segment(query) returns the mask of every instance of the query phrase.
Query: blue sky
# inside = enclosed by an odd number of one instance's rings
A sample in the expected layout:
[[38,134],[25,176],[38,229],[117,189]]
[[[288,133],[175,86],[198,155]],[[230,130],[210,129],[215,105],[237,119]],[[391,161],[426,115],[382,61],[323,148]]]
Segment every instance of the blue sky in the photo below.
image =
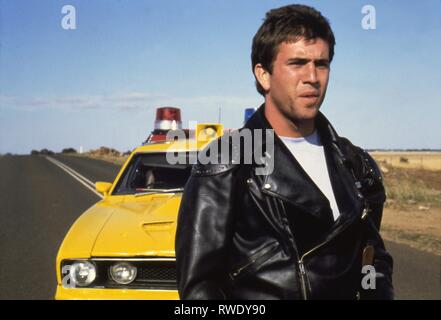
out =
[[[269,9],[292,3],[287,1],[237,0],[148,1],[134,0],[0,0],[0,153],[28,153],[33,149],[48,148],[55,151],[68,147],[90,149],[105,145],[125,152],[141,143],[152,129],[157,106],[172,105],[181,108],[185,127],[188,121],[210,122],[217,121],[220,107],[222,124],[233,129],[242,125],[243,108],[261,105],[263,98],[255,91],[250,62],[251,40]],[[330,20],[337,42],[328,91],[322,110],[333,123],[339,133],[365,148],[441,148],[441,17],[441,0],[407,1],[377,0],[355,1],[351,0],[329,1],[302,1],[316,7]],[[77,30],[65,30],[61,27],[62,7],[69,4],[76,8]],[[376,30],[364,30],[361,26],[363,5],[374,5],[376,12]]]

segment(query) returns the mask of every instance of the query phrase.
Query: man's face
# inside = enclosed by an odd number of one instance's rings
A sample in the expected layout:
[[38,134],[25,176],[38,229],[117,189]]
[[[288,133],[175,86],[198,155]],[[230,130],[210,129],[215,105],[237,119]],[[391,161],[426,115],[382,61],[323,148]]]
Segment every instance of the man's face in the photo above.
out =
[[329,46],[323,39],[318,38],[307,41],[303,39],[296,42],[284,42],[279,45],[278,52],[273,63],[273,69],[272,73],[267,75],[267,79],[266,83],[263,87],[267,91],[266,98],[287,118],[295,122],[306,120],[314,119],[324,99],[328,83],[330,70],[329,51]]

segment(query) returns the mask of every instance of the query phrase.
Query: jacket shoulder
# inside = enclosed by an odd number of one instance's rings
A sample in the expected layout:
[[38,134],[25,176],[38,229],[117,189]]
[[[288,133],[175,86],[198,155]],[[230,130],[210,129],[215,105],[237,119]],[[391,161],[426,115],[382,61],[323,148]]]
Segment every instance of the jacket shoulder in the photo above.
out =
[[218,138],[212,141],[203,149],[198,154],[197,163],[193,165],[191,173],[192,176],[208,176],[221,174],[232,170],[237,167],[241,163],[240,158],[241,153],[240,150],[240,145],[235,144],[234,142],[239,134],[239,131],[234,131]]
[[380,191],[383,195],[383,202],[385,199],[385,193],[382,173],[377,163],[371,155],[364,149],[351,143],[347,138],[339,137],[339,144],[354,175],[359,184],[360,189],[365,196]]

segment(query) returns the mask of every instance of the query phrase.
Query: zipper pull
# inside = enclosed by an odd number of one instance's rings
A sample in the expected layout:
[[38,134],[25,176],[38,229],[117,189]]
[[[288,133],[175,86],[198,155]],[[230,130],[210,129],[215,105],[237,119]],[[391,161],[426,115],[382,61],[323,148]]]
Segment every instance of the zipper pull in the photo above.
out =
[[299,265],[299,269],[302,275],[305,275],[306,273],[304,266],[303,261],[300,260],[298,263]]
[[311,290],[310,285],[308,280],[307,279],[306,273],[303,262],[304,261],[300,260],[298,262],[300,274],[301,284],[302,293],[304,301],[308,299],[307,285],[309,289],[310,292]]
[[370,211],[370,209],[368,205],[367,204],[363,211],[361,216],[361,220],[365,220],[368,215],[368,214]]
[[361,219],[363,220],[367,217],[368,211],[367,213],[367,209],[364,209],[362,213]]
[[231,274],[235,277],[236,277],[246,268],[250,265],[254,263],[255,263],[256,260],[254,260],[256,259],[252,260],[248,263]]

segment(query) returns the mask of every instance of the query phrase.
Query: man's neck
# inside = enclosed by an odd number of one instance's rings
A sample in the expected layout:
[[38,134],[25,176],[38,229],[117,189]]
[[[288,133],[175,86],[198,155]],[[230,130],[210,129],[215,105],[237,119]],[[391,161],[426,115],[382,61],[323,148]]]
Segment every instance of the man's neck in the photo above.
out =
[[311,119],[295,120],[288,118],[280,112],[278,108],[271,104],[265,103],[265,116],[268,121],[278,136],[291,137],[296,138],[301,137],[305,137],[310,135],[314,132],[315,128],[315,119]]

